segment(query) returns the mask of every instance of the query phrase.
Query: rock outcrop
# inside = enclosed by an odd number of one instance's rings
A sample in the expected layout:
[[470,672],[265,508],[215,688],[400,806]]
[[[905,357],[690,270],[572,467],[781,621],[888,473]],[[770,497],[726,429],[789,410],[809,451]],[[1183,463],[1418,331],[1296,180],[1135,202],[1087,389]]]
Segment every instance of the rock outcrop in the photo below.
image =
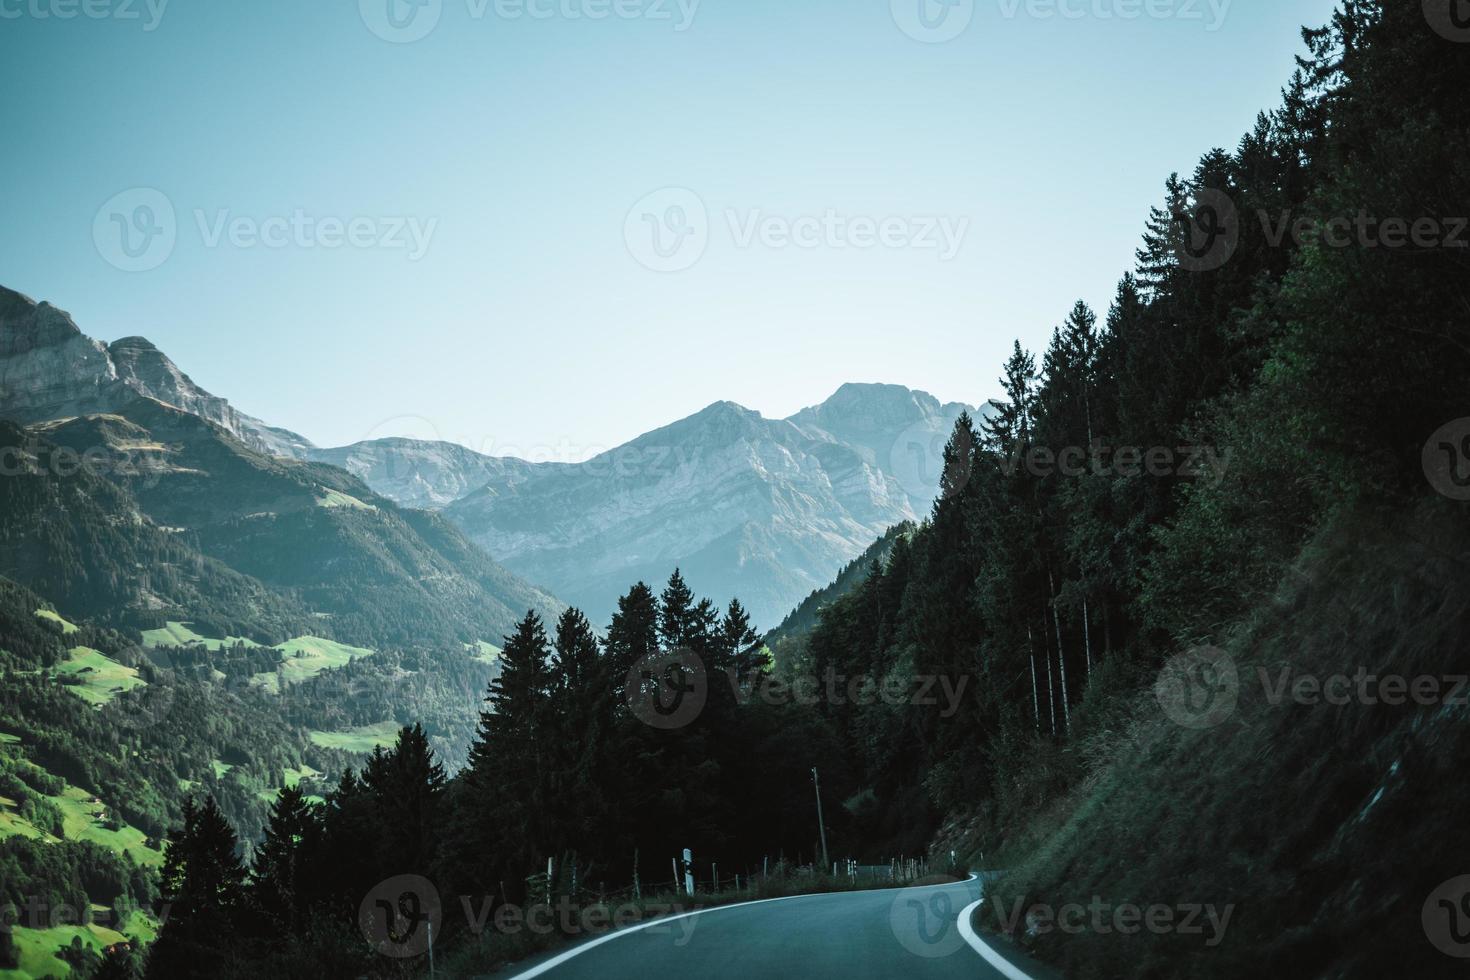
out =
[[0,417],[31,423],[97,413],[114,412],[144,395],[217,423],[252,448],[275,455],[299,457],[308,453],[311,444],[300,435],[269,426],[233,408],[228,401],[203,390],[151,343],[142,337],[127,337],[106,345],[83,334],[69,314],[45,302],[39,303],[15,291],[0,287]]

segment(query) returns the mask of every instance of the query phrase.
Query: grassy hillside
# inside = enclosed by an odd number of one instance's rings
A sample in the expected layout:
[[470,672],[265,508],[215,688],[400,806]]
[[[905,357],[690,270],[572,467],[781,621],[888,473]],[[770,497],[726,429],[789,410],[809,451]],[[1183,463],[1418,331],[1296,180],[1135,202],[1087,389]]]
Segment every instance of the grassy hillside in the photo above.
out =
[[[1421,916],[1426,898],[1456,870],[1463,813],[1470,812],[1470,791],[1457,772],[1470,753],[1470,712],[1457,679],[1470,674],[1470,531],[1457,508],[1433,504],[1415,518],[1386,523],[1372,513],[1347,516],[1309,545],[1273,597],[1240,622],[1223,643],[1238,691],[1222,685],[1214,693],[1222,713],[1211,717],[1201,703],[1182,716],[1150,694],[1096,729],[1086,781],[1008,844],[1017,870],[995,887],[979,922],[994,930],[1015,907],[1134,903],[1234,907],[1223,941],[1207,945],[1208,935],[1087,930],[1073,936],[1050,932],[1020,939],[1078,980],[1132,976],[1428,977],[1450,975],[1455,963],[1427,942]],[[1336,685],[1349,702],[1336,705],[1304,679],[1357,678],[1362,673],[1376,681]],[[1435,692],[1417,704],[1412,692],[1420,682]]]
[[529,607],[553,616],[561,607],[552,597],[512,576],[439,516],[399,508],[344,471],[331,466],[265,456],[244,445],[216,425],[150,399],[139,399],[111,415],[82,417],[35,428],[38,435],[78,453],[104,453],[106,475],[129,494],[136,511],[159,527],[181,530],[202,553],[286,598],[304,603],[316,617],[315,625],[295,629],[286,636],[318,634],[363,647],[455,645],[481,638],[500,639]]

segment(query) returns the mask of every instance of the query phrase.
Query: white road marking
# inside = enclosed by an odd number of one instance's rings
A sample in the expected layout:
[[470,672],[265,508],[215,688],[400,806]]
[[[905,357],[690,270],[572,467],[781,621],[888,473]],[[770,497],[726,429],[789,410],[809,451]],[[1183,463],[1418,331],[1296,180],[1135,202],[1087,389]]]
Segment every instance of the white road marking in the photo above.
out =
[[[647,922],[617,930],[568,950],[528,970],[513,976],[510,980],[530,980],[547,972],[589,950],[623,936],[629,935],[657,925],[661,925],[698,915],[738,908],[802,898],[810,898],[842,893],[810,893],[742,902],[693,911],[670,917],[660,917]],[[970,877],[960,884],[976,880],[979,875],[971,873]],[[963,935],[963,925],[967,920],[962,913],[961,919]],[[1031,980],[1022,974],[1017,980]],[[893,889],[872,889],[874,892]],[[900,888],[910,886],[894,886]]]
[[972,920],[974,914],[984,902],[983,896],[961,911],[957,923],[960,934],[972,948],[1007,980],[1034,980],[1029,975],[1003,956],[980,937],[973,927]]

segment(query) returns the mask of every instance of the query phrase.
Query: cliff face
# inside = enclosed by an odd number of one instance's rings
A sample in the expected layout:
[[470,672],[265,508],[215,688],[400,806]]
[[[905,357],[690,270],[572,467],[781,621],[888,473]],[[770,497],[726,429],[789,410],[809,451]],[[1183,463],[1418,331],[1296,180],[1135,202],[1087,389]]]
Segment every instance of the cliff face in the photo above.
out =
[[267,425],[236,410],[227,401],[202,389],[151,343],[142,337],[127,337],[106,345],[84,335],[68,314],[45,302],[39,303],[15,291],[0,287],[0,415],[26,424],[89,414],[114,412],[144,395],[217,423],[252,448],[275,455],[299,457],[311,447],[305,438]]
[[26,422],[106,410],[121,394],[116,370],[105,346],[84,336],[68,314],[46,303],[39,304],[18,293],[0,287],[0,415]]

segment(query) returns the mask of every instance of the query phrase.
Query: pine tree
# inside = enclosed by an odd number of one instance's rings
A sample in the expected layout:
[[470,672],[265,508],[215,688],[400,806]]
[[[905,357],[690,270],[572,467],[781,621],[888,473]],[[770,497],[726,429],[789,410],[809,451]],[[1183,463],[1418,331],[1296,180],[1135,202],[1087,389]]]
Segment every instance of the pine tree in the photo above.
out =
[[618,610],[613,615],[606,639],[606,668],[611,684],[616,690],[614,698],[621,703],[622,687],[632,669],[658,652],[658,628],[659,616],[658,599],[650,587],[640,581],[618,600]]
[[523,881],[550,852],[549,767],[554,729],[551,714],[550,646],[541,618],[532,610],[521,620],[506,641],[500,658],[501,672],[489,685],[488,708],[481,715],[476,737],[470,748],[460,807],[463,823],[455,829],[462,848],[468,848],[477,867],[487,875],[492,868],[502,868],[517,901]]
[[695,635],[698,625],[693,594],[683,578],[680,570],[676,567],[661,595],[658,625],[659,637],[665,649],[671,650],[688,645]]
[[762,639],[752,626],[749,615],[737,597],[731,600],[719,628],[723,650],[734,668],[738,678],[742,683],[754,672],[761,669],[767,664],[767,660]]
[[1034,356],[1024,351],[1017,340],[1000,380],[1006,401],[993,403],[994,415],[982,424],[986,449],[1002,457],[1002,464],[1008,467],[1018,466],[1030,444],[1035,394],[1036,369]]
[[377,816],[378,856],[384,865],[385,875],[406,873],[424,875],[430,873],[438,838],[439,813],[446,782],[443,767],[439,764],[420,724],[400,729],[394,746],[389,749],[376,748],[363,769],[362,784],[373,804]]
[[950,505],[956,505],[959,499],[971,482],[979,441],[973,421],[967,411],[962,411],[954,424],[951,434],[942,453],[942,469],[938,496],[935,503],[935,514]]
[[322,855],[324,824],[320,806],[307,801],[299,788],[288,787],[280,791],[272,807],[264,839],[256,849],[251,871],[250,892],[255,908],[271,925],[272,935],[301,934],[310,907],[318,897],[321,884],[317,865]]
[[220,973],[240,938],[237,926],[245,901],[246,872],[238,856],[239,841],[212,795],[197,805],[191,797],[184,803],[182,828],[170,836],[161,877],[161,894],[167,910],[164,928],[149,955],[148,972],[149,977],[211,978]]
[[552,846],[559,852],[568,848],[583,849],[607,829],[602,825],[606,809],[603,785],[605,753],[609,750],[613,715],[607,693],[614,680],[607,676],[596,637],[585,615],[571,607],[558,619],[552,658],[552,681],[549,710],[552,730],[548,740],[554,761],[549,790],[549,818],[554,826]]

